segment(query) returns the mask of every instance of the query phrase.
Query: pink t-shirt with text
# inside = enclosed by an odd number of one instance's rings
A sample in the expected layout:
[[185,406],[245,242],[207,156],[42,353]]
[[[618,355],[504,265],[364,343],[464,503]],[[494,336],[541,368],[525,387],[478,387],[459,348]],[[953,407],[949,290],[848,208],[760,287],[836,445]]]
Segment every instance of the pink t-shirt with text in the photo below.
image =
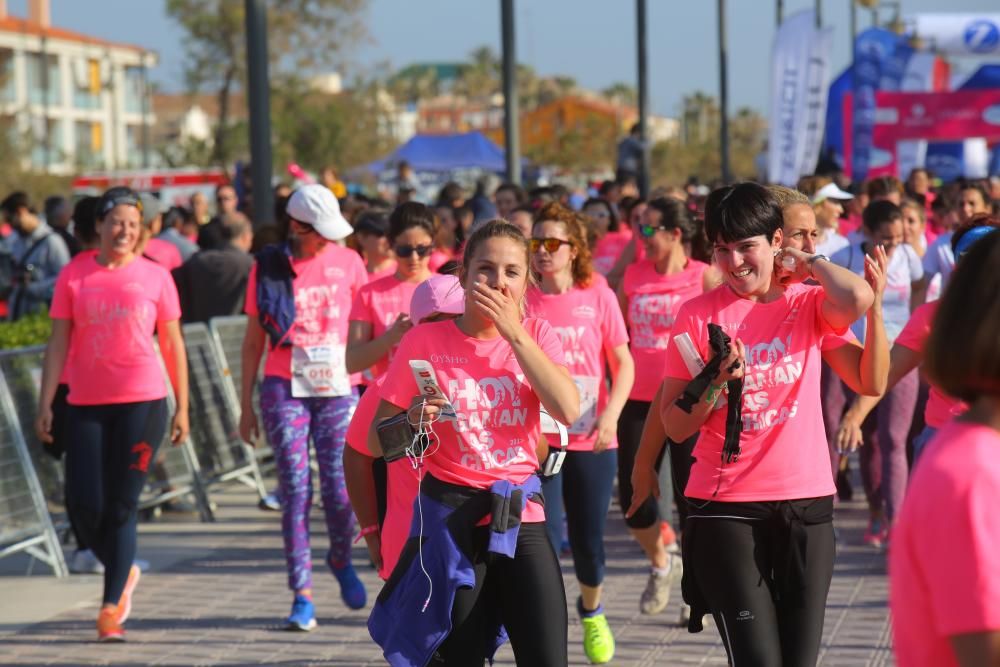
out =
[[[352,302],[359,291],[367,282],[367,275],[363,262],[355,252],[335,244],[329,244],[313,258],[292,260],[292,268],[295,274],[293,281],[296,316],[289,338],[293,345],[335,345],[346,346]],[[291,379],[292,347],[285,345],[269,347],[264,370],[265,376]],[[258,317],[256,290],[257,263],[249,271],[245,311],[251,317]],[[353,386],[361,383],[360,374],[355,374],[350,377]]]
[[[598,435],[591,431],[608,403],[609,395],[605,372],[606,360],[615,348],[628,342],[628,336],[623,317],[614,293],[604,284],[584,288],[574,287],[565,293],[556,295],[546,294],[533,286],[526,295],[527,311],[528,316],[547,320],[562,341],[566,365],[574,379],[581,394],[582,412],[580,419],[570,427],[569,451],[591,451]],[[617,448],[617,439],[613,439],[608,448]]]
[[[924,347],[931,330],[931,325],[939,303],[938,301],[931,301],[920,306],[912,313],[908,322],[895,340],[895,345],[900,345],[916,352],[923,356]],[[938,429],[955,417],[964,413],[969,408],[964,402],[946,395],[931,383],[929,387],[929,394],[925,409],[925,424],[932,428]]]
[[630,347],[635,364],[635,380],[629,399],[651,402],[663,379],[660,371],[663,367],[667,348],[678,310],[686,301],[703,293],[704,285],[704,272],[709,268],[707,264],[691,259],[680,273],[669,275],[657,272],[654,262],[647,260],[637,262],[627,267],[623,278],[622,287],[627,298],[627,320],[631,342]]
[[[735,463],[721,463],[728,404],[721,399],[700,430],[686,495],[694,498],[733,502],[799,499],[831,495],[835,492],[820,401],[821,350],[824,337],[845,332],[831,328],[820,311],[825,292],[818,286],[799,284],[790,286],[781,297],[769,303],[759,303],[738,297],[726,284],[687,302],[679,311],[667,357],[666,376],[689,381],[693,376],[684,361],[675,340],[686,333],[705,362],[711,358],[707,323],[719,324],[729,337],[743,341],[747,353],[742,409],[743,430],[740,436],[741,455]],[[665,404],[661,417],[670,409]]]
[[154,343],[153,335],[158,322],[179,320],[181,315],[177,290],[169,272],[154,262],[138,256],[124,266],[110,269],[99,264],[94,253],[65,265],[57,280],[51,311],[52,318],[72,320],[70,350],[66,362],[69,368],[66,378],[70,387],[68,402],[74,405],[113,404],[157,400],[167,396],[167,386]]
[[[419,489],[418,471],[414,469],[407,458],[387,463],[387,488],[386,513],[380,532],[383,567],[378,571],[381,579],[387,579],[397,563],[403,547],[408,537],[413,513],[413,504]],[[367,457],[373,457],[367,445],[367,438],[380,402],[379,392],[383,378],[379,377],[360,398],[346,434],[346,442],[348,446]]]
[[1000,433],[987,426],[956,421],[946,425],[929,443],[910,479],[907,494],[892,533],[892,547],[889,553],[890,597],[896,656],[900,667],[945,667],[958,664],[948,637],[968,633],[1000,631],[1000,517],[995,510],[1000,491]]
[[[349,319],[353,321],[366,322],[371,325],[372,339],[382,336],[394,323],[401,313],[409,313],[410,303],[413,294],[419,283],[400,281],[393,274],[362,286],[355,298],[351,308]],[[382,375],[388,367],[395,349],[393,348],[388,355],[363,373],[365,379],[369,381]]]
[[170,243],[161,239],[153,237],[149,239],[143,252],[150,258],[165,268],[169,271],[182,265],[183,261],[182,257],[177,247]]
[[[407,409],[418,390],[408,360],[426,360],[432,365],[438,383],[458,413],[457,421],[440,421],[433,425],[441,447],[425,459],[426,471],[443,482],[487,490],[495,481],[506,480],[518,484],[524,483],[538,468],[536,448],[540,432],[540,402],[524,374],[509,343],[501,337],[483,340],[466,336],[452,320],[419,325],[406,333],[385,376],[380,397],[402,409]],[[522,324],[548,358],[558,365],[565,365],[561,340],[546,321],[528,317]],[[524,522],[544,521],[544,509],[531,501],[521,517]]]

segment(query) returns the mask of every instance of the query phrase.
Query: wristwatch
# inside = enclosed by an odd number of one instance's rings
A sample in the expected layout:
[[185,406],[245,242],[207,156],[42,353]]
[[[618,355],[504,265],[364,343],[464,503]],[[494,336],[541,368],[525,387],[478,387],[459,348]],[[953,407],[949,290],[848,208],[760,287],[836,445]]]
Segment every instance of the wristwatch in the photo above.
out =
[[813,267],[816,261],[820,260],[831,261],[829,257],[823,254],[814,254],[806,260],[806,264],[809,270],[812,275]]

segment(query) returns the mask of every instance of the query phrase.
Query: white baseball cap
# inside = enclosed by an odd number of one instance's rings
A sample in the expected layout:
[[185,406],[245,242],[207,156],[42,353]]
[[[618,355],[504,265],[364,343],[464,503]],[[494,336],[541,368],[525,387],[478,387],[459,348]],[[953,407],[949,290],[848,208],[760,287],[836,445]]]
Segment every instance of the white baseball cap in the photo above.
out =
[[331,241],[339,241],[350,235],[354,230],[341,213],[338,201],[329,188],[321,184],[309,184],[298,189],[291,195],[286,206],[286,213],[294,220],[310,225],[324,238]]
[[811,204],[818,204],[827,199],[842,200],[850,200],[854,198],[854,195],[840,189],[835,183],[831,182],[819,189],[813,196],[811,200]]

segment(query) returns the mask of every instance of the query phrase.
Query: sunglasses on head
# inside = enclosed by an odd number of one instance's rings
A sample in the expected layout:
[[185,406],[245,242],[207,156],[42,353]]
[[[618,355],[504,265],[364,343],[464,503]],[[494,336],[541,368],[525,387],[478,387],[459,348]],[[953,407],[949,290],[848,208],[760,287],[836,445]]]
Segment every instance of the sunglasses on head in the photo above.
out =
[[536,253],[540,248],[544,247],[547,252],[551,254],[557,252],[562,245],[573,245],[570,241],[549,237],[551,238],[531,238],[529,241],[529,248],[532,253]]
[[103,208],[102,215],[107,213],[117,206],[120,205],[128,205],[137,208],[141,214],[143,211],[143,207],[141,199],[128,195],[123,195],[106,200]]
[[430,255],[433,250],[433,246],[429,245],[398,245],[394,247],[394,251],[397,257],[411,257],[415,252],[419,258],[424,258]]

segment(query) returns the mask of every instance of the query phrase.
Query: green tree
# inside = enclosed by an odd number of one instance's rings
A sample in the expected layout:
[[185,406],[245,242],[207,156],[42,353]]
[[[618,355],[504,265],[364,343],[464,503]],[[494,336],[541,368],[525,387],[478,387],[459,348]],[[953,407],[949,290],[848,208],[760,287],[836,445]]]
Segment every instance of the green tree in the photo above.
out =
[[[682,105],[681,129],[679,137],[653,145],[651,158],[654,185],[679,185],[688,177],[693,175],[707,183],[721,176],[720,140],[719,136],[720,116],[716,99],[704,93],[699,92],[685,98]],[[757,112],[748,108],[740,108],[730,118],[729,127],[731,168],[735,178],[753,178],[756,174],[753,160],[763,148],[767,127],[766,120]]]
[[622,106],[636,106],[638,99],[638,93],[634,85],[622,82],[616,82],[601,91],[601,94],[613,103]]
[[[185,30],[183,45],[186,55],[185,76],[190,92],[210,91],[217,96],[219,110],[212,151],[212,162],[223,166],[233,158],[233,151],[228,132],[232,92],[245,86],[246,76],[244,3],[237,0],[167,0],[167,14]],[[283,0],[279,3],[268,3],[268,48],[272,76],[280,77],[283,72],[314,73],[342,62],[341,58],[365,33],[361,19],[369,0]]]

